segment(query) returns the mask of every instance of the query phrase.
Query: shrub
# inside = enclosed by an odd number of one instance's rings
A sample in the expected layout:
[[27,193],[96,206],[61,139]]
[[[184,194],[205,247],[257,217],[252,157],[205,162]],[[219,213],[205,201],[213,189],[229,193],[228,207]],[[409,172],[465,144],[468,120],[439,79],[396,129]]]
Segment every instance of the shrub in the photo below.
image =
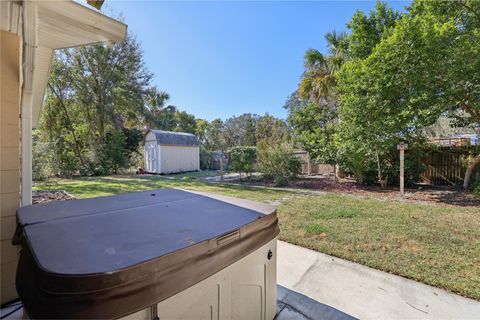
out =
[[[366,156],[361,152],[353,152],[342,156],[340,165],[343,172],[354,176],[359,184],[372,185],[378,183],[378,173],[377,169],[378,165],[373,154]],[[404,169],[405,185],[411,186],[417,183],[421,180],[421,175],[425,169],[425,165],[421,162],[426,152],[422,144],[415,142],[411,142],[409,148],[406,152],[405,157]],[[386,185],[393,186],[398,186],[400,178],[400,169],[399,152],[395,145],[387,152],[383,155],[381,165],[383,178],[386,179]]]
[[133,129],[120,128],[122,129],[113,129],[107,132],[105,142],[101,149],[99,160],[89,164],[87,172],[93,175],[105,175],[113,173],[117,174],[119,170],[128,169],[133,165],[137,165],[139,163],[138,159],[143,155],[139,151],[139,145],[143,138],[141,131]]
[[299,158],[295,156],[292,148],[287,144],[283,144],[272,146],[262,142],[259,143],[258,156],[258,166],[259,170],[266,178],[274,181],[275,185],[280,186],[286,186],[289,180],[295,178],[301,171],[301,162]]
[[203,146],[200,146],[200,150],[199,154],[200,160],[200,169],[203,170],[211,170],[214,166],[214,152],[210,150],[206,150]]
[[256,158],[256,147],[251,147],[242,146],[236,147],[230,149],[228,153],[229,157],[230,169],[239,173],[241,179],[241,173],[244,172],[247,174],[251,173],[253,171]]
[[[50,142],[46,143],[47,151],[48,149],[49,154],[48,158],[51,159],[46,164],[51,175],[58,176],[70,177],[77,174],[78,170],[81,166],[81,163],[74,151],[68,147],[70,142],[65,137],[61,137]],[[37,149],[33,154],[37,154],[42,151]],[[41,156],[39,160],[37,157],[37,161],[41,161]]]
[[48,143],[40,141],[37,130],[34,130],[32,136],[32,145],[33,143],[32,152],[32,179],[35,181],[42,181],[47,179],[51,174],[50,170],[51,164],[50,150],[48,144]]
[[200,146],[200,169],[203,170],[220,170],[221,168],[221,160],[223,157],[223,169],[226,170],[227,164],[228,164],[226,160],[222,151],[216,150],[217,151],[211,150],[207,150],[204,146]]
[[470,187],[469,187],[472,192],[473,196],[476,198],[480,199],[480,179],[476,179],[470,183]]
[[474,187],[472,192],[474,197],[480,199],[480,182],[479,184],[477,184],[475,188]]
[[280,176],[276,176],[273,181],[275,186],[280,187],[284,187],[288,186],[288,181],[289,181],[286,177]]
[[104,169],[105,173],[103,172],[100,174],[111,173],[109,172],[117,173],[119,169],[128,167],[129,163],[128,152],[126,148],[126,136],[121,130],[115,129],[106,134],[106,141],[105,146],[102,151],[100,166]]

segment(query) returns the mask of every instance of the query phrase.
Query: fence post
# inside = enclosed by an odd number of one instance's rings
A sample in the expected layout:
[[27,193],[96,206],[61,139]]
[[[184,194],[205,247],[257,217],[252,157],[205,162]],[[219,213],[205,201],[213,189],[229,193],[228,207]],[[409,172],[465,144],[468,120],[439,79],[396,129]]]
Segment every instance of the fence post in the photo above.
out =
[[403,197],[404,195],[404,151],[408,149],[408,145],[403,142],[401,142],[401,143],[397,145],[397,148],[400,152],[400,192]]
[[221,177],[221,181],[223,181],[223,157],[224,156],[220,157],[220,163]]
[[311,164],[310,155],[307,151],[307,175],[311,175]]

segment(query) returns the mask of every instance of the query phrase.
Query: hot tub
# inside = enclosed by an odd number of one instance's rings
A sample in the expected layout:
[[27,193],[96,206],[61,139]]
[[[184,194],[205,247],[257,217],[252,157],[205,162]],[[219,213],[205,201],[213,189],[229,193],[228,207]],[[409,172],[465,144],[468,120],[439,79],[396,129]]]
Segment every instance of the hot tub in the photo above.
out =
[[17,289],[27,315],[32,318],[58,318],[109,319],[125,317],[139,319],[222,319],[274,319],[276,304],[276,238],[279,231],[275,207],[229,197],[195,193],[172,189],[164,189],[120,195],[26,206],[19,209],[16,241],[22,245],[16,280]]

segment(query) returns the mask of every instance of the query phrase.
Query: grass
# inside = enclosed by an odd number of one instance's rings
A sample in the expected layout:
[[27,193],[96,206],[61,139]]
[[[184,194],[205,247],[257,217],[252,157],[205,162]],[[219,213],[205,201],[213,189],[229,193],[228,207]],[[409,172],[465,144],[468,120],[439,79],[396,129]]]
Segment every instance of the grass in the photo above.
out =
[[465,296],[480,300],[480,209],[472,207],[447,207],[410,203],[389,202],[356,196],[328,193],[324,195],[305,196],[278,206],[282,240],[315,250],[423,282],[435,286],[447,289]]
[[122,176],[62,179],[36,184],[34,189],[63,189],[79,198],[84,198],[158,188],[178,188],[218,193],[257,201],[279,203],[278,210],[281,230],[280,239],[305,247],[406,277],[449,290],[480,301],[480,208],[468,207],[449,207],[434,205],[411,203],[403,203],[373,199],[358,196],[327,193],[315,195],[308,195],[280,190],[256,188],[223,184],[209,184],[199,180],[194,176],[166,176],[141,177],[137,176]]
[[164,177],[174,179],[193,179],[203,177],[208,177],[219,176],[221,171],[217,170],[209,170],[207,171],[203,171],[189,172],[172,174],[160,176],[160,177]]
[[240,186],[225,184],[212,184],[200,181],[191,176],[185,175],[172,175],[168,176],[118,176],[96,177],[85,177],[70,179],[53,179],[46,182],[37,182],[34,186],[33,190],[46,190],[51,189],[64,190],[78,198],[86,198],[146,190],[166,188],[177,188],[223,194],[263,202],[276,201],[281,199],[290,192],[277,190],[260,190],[257,188]]

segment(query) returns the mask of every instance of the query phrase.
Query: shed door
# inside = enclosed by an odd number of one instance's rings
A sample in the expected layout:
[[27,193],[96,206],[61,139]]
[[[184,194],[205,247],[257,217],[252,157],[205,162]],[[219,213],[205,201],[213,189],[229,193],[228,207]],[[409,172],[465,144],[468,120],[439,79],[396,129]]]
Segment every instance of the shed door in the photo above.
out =
[[156,145],[153,143],[147,143],[145,147],[145,156],[146,168],[147,172],[157,172],[157,166]]

